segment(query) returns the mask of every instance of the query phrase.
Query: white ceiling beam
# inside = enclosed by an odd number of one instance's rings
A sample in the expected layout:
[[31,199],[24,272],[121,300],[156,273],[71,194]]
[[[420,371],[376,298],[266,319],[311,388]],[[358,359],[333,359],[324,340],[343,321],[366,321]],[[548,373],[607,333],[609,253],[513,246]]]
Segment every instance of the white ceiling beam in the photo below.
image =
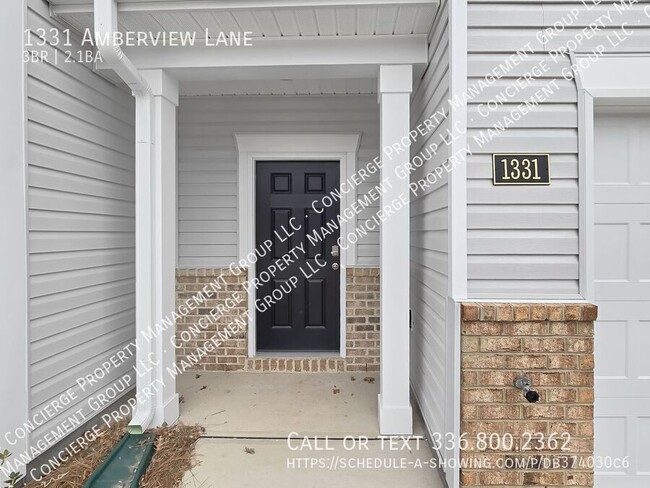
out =
[[251,47],[216,47],[206,46],[198,39],[194,46],[176,47],[124,47],[123,51],[138,69],[171,69],[237,67],[288,66],[325,66],[407,64],[415,65],[428,63],[426,35],[409,35],[407,36],[374,36],[271,38],[255,38]]
[[[181,11],[222,10],[280,9],[286,8],[290,9],[327,7],[331,8],[342,7],[350,8],[391,6],[395,7],[406,6],[439,6],[439,0],[185,0],[118,0],[118,12],[144,12],[148,13]],[[50,2],[52,15],[60,15],[80,13],[88,13],[93,11],[93,3],[76,0],[54,0]]]

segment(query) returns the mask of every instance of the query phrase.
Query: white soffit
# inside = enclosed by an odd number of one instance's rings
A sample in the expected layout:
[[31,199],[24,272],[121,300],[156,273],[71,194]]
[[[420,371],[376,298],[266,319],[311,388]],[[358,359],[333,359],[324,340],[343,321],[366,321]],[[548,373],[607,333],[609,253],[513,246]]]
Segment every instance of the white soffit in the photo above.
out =
[[[239,1],[217,0],[173,1],[140,1],[118,1],[118,22],[120,31],[145,31],[149,32],[184,31],[203,33],[207,27],[211,32],[252,32],[254,37],[355,36],[428,34],[438,9],[438,0],[369,1],[365,0],[274,0]],[[80,32],[93,26],[92,2],[73,0],[55,0],[50,2],[52,14]]]

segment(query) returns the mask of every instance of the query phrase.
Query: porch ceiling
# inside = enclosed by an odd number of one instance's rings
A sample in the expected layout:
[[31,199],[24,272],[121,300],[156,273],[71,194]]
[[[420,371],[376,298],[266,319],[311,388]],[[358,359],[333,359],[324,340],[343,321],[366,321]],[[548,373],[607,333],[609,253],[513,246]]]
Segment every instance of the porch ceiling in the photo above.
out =
[[[201,33],[208,29],[213,32],[247,31],[252,32],[254,38],[321,36],[355,36],[428,34],[438,7],[438,0],[403,0],[399,1],[369,0],[242,0],[202,0],[186,1],[118,0],[118,22],[120,31],[185,31]],[[92,0],[51,0],[52,14],[80,32],[93,27]]]
[[[180,81],[180,95],[316,95],[371,94],[376,92],[377,67],[382,64],[413,64],[415,79],[422,75],[428,58],[426,38],[433,24],[440,0],[118,0],[118,29],[123,32],[151,32],[154,37],[158,33],[173,31],[196,33],[196,40],[204,38],[205,28],[214,33],[252,31],[252,46],[244,49],[217,49],[200,45],[180,47],[125,47],[124,51],[138,69],[164,69]],[[50,0],[51,14],[80,34],[93,29],[93,2],[89,0]],[[112,72],[98,63],[98,68],[111,78]]]

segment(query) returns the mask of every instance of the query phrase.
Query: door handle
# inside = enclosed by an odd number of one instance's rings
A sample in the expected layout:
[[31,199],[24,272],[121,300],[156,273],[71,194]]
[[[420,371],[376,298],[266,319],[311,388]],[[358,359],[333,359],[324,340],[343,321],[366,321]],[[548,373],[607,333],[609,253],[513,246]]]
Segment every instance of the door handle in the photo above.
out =
[[339,268],[339,264],[337,263],[333,263],[332,265],[332,269],[334,270],[338,270]]
[[339,247],[338,245],[334,245],[332,246],[331,255],[334,257],[338,257],[339,255]]

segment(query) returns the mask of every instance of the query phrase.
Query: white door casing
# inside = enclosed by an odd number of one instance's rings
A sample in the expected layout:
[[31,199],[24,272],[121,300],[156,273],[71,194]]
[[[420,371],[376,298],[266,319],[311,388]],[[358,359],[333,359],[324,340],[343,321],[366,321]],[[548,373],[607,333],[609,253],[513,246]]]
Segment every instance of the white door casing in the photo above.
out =
[[[596,466],[596,488],[650,487],[650,109],[627,107],[596,110],[594,136],[593,238],[594,270],[593,298],[599,309],[599,318],[595,325],[595,461],[604,463],[602,467]],[[626,458],[630,466],[625,468],[622,462]]]
[[[286,160],[303,161],[340,160],[340,185],[348,181],[356,171],[356,162],[361,133],[344,134],[274,133],[257,134],[253,133],[238,133],[233,135],[237,145],[238,155],[238,260],[247,261],[246,257],[255,250],[254,224],[255,220],[254,202],[255,160]],[[346,267],[356,265],[356,245],[352,244],[341,250],[341,284],[340,288],[341,312],[340,356],[345,358],[346,352]],[[255,321],[255,290],[252,286],[248,299],[248,357],[255,357],[257,351]],[[340,205],[341,211],[355,200],[352,194],[342,193]],[[347,235],[348,229],[356,228],[356,219],[341,223],[341,236]],[[255,275],[255,262],[248,264],[249,278]]]

